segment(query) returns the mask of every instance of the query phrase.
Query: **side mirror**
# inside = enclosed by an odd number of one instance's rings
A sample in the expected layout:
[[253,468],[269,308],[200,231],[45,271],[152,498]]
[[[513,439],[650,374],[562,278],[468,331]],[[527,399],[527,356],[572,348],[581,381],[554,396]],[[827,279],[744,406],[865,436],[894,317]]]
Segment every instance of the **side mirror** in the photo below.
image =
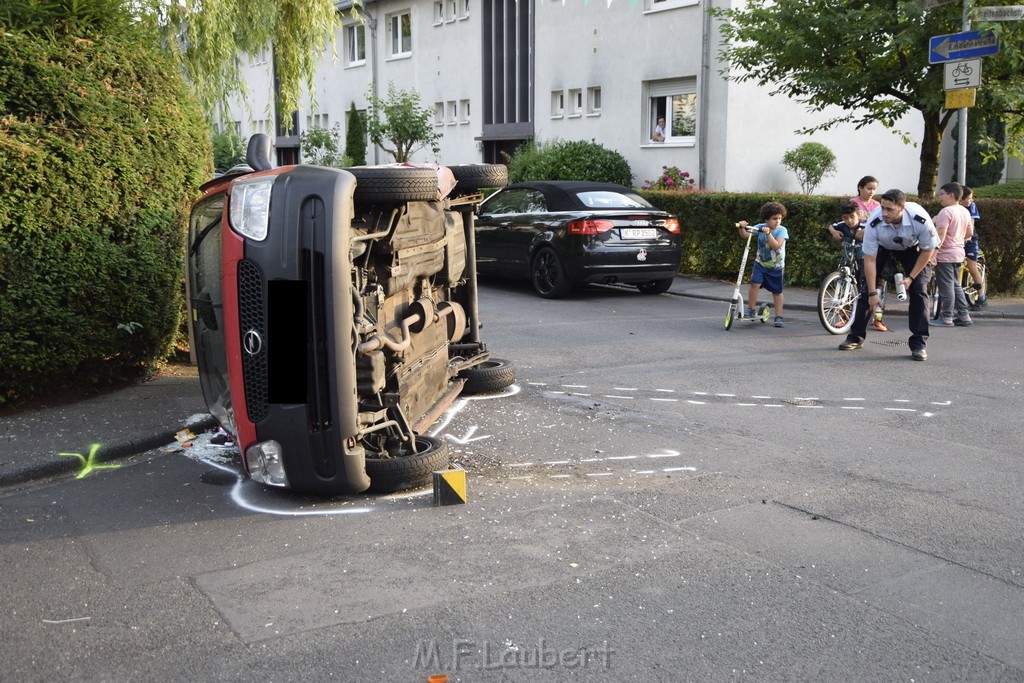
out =
[[247,164],[256,171],[264,171],[272,169],[271,154],[272,145],[270,136],[262,133],[252,135],[249,140],[247,148],[246,159]]

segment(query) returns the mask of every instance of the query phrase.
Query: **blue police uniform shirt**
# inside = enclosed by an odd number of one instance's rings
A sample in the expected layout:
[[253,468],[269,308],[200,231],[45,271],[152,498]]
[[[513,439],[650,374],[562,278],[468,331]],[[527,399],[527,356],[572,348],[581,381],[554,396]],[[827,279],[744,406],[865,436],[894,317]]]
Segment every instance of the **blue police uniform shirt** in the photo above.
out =
[[924,251],[937,249],[939,245],[938,234],[930,216],[922,206],[914,202],[906,202],[903,209],[902,218],[898,224],[888,224],[882,216],[881,207],[877,208],[867,217],[863,243],[864,255],[877,256],[879,246],[891,251],[901,251],[919,246]]

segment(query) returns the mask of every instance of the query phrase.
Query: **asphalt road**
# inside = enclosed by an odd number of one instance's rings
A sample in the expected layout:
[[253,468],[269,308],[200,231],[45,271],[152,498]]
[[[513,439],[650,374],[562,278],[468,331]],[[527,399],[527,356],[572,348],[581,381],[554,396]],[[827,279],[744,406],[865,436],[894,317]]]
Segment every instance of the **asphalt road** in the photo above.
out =
[[238,477],[237,454],[199,444],[186,452],[172,444],[81,479],[60,478],[0,497],[0,561],[5,570],[0,667],[5,680],[267,680],[420,681],[445,672],[452,681],[626,680],[1021,680],[1024,676],[1024,469],[1020,466],[1024,322],[1010,319],[932,333],[927,364],[910,361],[905,329],[870,336],[864,350],[840,353],[811,312],[787,312],[785,329],[743,321],[724,331],[725,304],[595,287],[562,302],[537,299],[524,284],[498,283],[482,287],[483,335],[494,355],[515,362],[518,382],[502,395],[460,400],[435,428],[468,472],[468,504],[434,508],[429,490],[381,498],[349,497],[326,501],[267,491]]

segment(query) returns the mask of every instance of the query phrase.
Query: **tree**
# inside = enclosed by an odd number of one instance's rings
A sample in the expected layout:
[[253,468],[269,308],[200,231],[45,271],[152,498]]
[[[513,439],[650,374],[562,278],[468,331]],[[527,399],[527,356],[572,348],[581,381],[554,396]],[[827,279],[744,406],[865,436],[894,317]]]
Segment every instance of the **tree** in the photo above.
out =
[[[818,112],[837,105],[846,112],[818,125],[797,131],[805,134],[832,128],[839,123],[852,122],[858,128],[877,122],[892,129],[910,110],[919,110],[925,126],[920,145],[920,168],[917,192],[922,197],[931,197],[936,184],[941,138],[955,111],[944,109],[943,65],[928,65],[929,36],[958,32],[961,26],[960,3],[952,3],[924,11],[919,0],[868,2],[864,0],[749,0],[744,7],[733,9],[714,8],[708,11],[723,21],[720,57],[729,70],[723,76],[738,81],[753,81],[772,88],[772,94],[790,97]],[[982,106],[1001,115],[1008,124],[1007,147],[1013,151],[1024,147],[1024,30],[1023,22],[977,23],[974,27],[1003,34],[999,56],[985,58],[985,87],[978,92]],[[909,144],[908,132],[895,131]],[[983,0],[974,5],[994,4],[992,0]]]
[[805,142],[799,146],[786,152],[783,158],[783,165],[796,174],[803,194],[811,194],[825,176],[834,174],[836,169],[836,158],[833,152],[823,144],[815,142]]
[[[421,107],[419,93],[414,90],[398,90],[393,83],[389,83],[386,101],[381,99],[370,89],[367,94],[368,106],[367,127],[371,141],[393,156],[397,163],[407,162],[415,151],[429,145],[436,157],[440,152],[438,141],[442,135],[435,132],[431,123],[432,111]],[[390,148],[384,141],[391,143]]]
[[366,138],[366,125],[364,115],[359,112],[353,102],[348,113],[348,125],[346,133],[345,155],[351,159],[352,165],[361,166],[366,164],[366,153],[367,149]]
[[329,130],[319,126],[315,126],[300,134],[300,146],[304,160],[308,163],[315,165],[341,168],[353,165],[351,160],[340,151],[340,125],[337,124]]

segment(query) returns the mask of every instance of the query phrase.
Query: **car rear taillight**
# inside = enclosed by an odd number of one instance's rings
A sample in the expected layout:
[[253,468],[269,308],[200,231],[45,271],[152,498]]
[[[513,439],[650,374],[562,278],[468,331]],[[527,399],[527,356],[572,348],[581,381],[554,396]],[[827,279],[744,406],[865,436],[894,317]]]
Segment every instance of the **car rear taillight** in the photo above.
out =
[[613,222],[608,220],[586,219],[573,220],[567,224],[567,230],[568,234],[577,235],[595,235],[604,233],[616,227]]
[[664,221],[663,228],[667,231],[673,234],[680,234],[681,230],[680,225],[678,219],[674,218],[669,218]]

